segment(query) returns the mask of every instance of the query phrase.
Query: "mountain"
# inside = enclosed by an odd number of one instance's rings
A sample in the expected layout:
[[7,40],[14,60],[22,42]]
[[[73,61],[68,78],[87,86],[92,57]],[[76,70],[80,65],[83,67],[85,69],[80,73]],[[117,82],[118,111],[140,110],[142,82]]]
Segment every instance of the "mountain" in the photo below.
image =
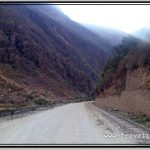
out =
[[117,46],[113,49],[113,54],[111,58],[109,58],[101,74],[101,76],[99,80],[99,84],[97,86],[98,97],[96,100],[97,104],[101,106],[102,107],[123,111],[127,113],[132,113],[138,116],[143,117],[149,117],[150,115],[150,110],[149,112],[150,104],[150,44],[146,42],[141,41],[140,39],[132,36],[130,36],[123,39],[122,43]]
[[57,6],[49,5],[9,5],[0,5],[0,87],[1,91],[0,96],[0,104],[1,108],[6,107],[21,107],[38,105],[43,104],[74,100],[82,97],[94,95],[96,84],[99,74],[110,55],[109,51],[111,50],[113,44],[103,38],[75,22],[71,20],[60,11]]
[[148,42],[146,43],[150,43],[150,24],[148,24],[146,25],[140,29],[132,33],[132,34],[143,41]]
[[90,24],[83,24],[83,26],[84,26],[88,29],[92,31],[96,34],[99,35],[100,38],[102,38],[107,42],[111,44],[111,46],[113,46],[117,45],[122,41],[123,37],[129,36],[128,35],[128,34],[122,31],[107,27],[103,26],[98,26]]

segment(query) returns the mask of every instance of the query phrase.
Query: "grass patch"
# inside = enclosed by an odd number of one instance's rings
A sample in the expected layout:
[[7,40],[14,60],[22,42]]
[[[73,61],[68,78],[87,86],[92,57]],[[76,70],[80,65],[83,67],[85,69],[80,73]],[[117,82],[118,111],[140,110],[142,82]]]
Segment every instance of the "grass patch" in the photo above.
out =
[[148,128],[150,128],[150,116],[144,115],[146,114],[137,115],[131,112],[125,112],[117,109],[117,110],[116,112],[114,108],[109,109],[111,108],[104,108],[107,110],[113,111],[114,113],[119,114],[119,115],[124,117],[130,120],[142,125]]
[[13,109],[9,108],[11,109],[5,109],[0,111],[0,116],[4,116],[8,114],[13,115],[14,113],[14,109]]
[[150,117],[145,115],[137,115],[131,114],[133,115],[129,115],[130,119],[136,122],[149,128],[150,128]]

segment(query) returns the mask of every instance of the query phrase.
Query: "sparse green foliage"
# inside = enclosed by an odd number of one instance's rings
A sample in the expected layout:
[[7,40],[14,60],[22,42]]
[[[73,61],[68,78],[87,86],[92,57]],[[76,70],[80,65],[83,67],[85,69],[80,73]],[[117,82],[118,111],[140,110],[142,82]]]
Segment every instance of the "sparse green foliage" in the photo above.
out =
[[134,55],[131,55],[127,64],[126,67],[128,70],[134,70],[138,68],[139,67],[138,62],[138,57]]
[[145,126],[149,128],[150,126],[150,117],[145,115],[137,115],[131,114],[133,115],[129,115],[130,119],[136,122]]
[[[121,44],[113,48],[112,53],[113,55],[108,61],[104,68],[102,73],[101,74],[99,82],[97,86],[96,91],[98,93],[103,91],[107,86],[111,85],[113,79],[116,78],[117,78],[116,75],[118,73],[116,73],[121,62],[128,54],[131,54],[132,57],[132,52],[136,51],[138,44],[139,40],[133,37],[129,36],[129,37],[123,39]],[[127,69],[133,69],[131,70],[138,68],[137,59],[134,55],[133,57],[134,58],[130,60],[127,65],[127,68],[124,69],[124,72]],[[120,81],[119,79],[116,83],[116,88],[119,94],[122,90],[123,90],[125,85],[125,81],[122,77]]]
[[33,100],[34,98],[32,94],[24,94],[23,96],[28,99]]
[[84,98],[84,101],[91,101],[92,99],[92,97],[88,96],[84,96],[83,100]]
[[150,51],[149,46],[147,49],[143,51],[143,52],[140,56],[140,61],[142,61],[144,65],[150,65]]
[[36,100],[33,102],[37,105],[41,105],[45,106],[49,104],[47,100],[43,98],[41,98]]

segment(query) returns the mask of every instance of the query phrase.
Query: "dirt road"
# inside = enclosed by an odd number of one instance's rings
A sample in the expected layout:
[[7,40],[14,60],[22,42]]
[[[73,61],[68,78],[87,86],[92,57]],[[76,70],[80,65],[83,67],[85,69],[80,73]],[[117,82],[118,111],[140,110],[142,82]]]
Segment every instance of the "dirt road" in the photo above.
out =
[[[20,118],[5,120],[0,120],[0,144],[112,144],[135,144],[139,142],[132,138],[124,138],[119,136],[115,137],[105,137],[112,134],[121,135],[123,132],[116,125],[108,121],[108,118],[106,118],[101,114],[96,114],[95,110],[90,109],[86,106],[84,102],[80,103],[76,103],[64,105],[58,107],[33,114]],[[98,119],[96,115],[98,115]]]

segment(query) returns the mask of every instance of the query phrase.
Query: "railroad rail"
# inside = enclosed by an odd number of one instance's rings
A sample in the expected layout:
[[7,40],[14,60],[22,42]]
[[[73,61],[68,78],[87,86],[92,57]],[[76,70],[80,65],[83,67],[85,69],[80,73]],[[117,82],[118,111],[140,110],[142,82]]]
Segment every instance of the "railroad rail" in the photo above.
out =
[[[94,110],[99,112],[104,116],[116,124],[121,128],[124,133],[133,134],[148,134],[150,136],[150,129],[147,128],[142,126],[143,125],[139,125],[139,124],[124,117],[109,110],[104,110],[106,109],[99,107],[101,106],[94,105],[96,104],[89,102],[91,103],[87,102],[86,105],[89,109],[93,108]],[[145,139],[143,138],[137,139],[139,145],[140,144],[150,144],[150,138],[149,136],[149,139]],[[95,111],[94,113],[96,113]]]

